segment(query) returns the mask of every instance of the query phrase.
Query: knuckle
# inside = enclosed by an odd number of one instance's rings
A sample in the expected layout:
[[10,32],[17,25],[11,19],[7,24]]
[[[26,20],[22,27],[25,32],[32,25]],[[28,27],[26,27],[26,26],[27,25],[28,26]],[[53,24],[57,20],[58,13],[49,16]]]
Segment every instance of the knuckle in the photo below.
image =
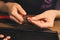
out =
[[14,6],[21,6],[17,3],[14,3]]
[[14,3],[16,5],[19,3]]
[[53,21],[50,25],[50,27],[53,27],[54,25]]
[[9,13],[12,15],[14,15],[14,13],[12,12]]
[[53,25],[50,25],[50,27],[53,27]]
[[10,16],[9,16],[10,18],[12,17]]
[[51,24],[47,26],[51,28],[52,26],[53,28],[53,24]]
[[12,20],[12,16],[8,16],[11,18]]
[[40,29],[41,28],[45,27],[43,25],[39,25]]

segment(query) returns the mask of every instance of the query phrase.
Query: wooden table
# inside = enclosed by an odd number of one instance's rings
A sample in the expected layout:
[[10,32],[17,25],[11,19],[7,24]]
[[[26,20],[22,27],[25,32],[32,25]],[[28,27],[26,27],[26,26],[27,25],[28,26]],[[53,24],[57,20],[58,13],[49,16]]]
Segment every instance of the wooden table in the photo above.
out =
[[58,32],[59,40],[60,40],[60,20],[57,20],[56,19],[55,24],[52,28],[48,28],[53,31],[57,31]]

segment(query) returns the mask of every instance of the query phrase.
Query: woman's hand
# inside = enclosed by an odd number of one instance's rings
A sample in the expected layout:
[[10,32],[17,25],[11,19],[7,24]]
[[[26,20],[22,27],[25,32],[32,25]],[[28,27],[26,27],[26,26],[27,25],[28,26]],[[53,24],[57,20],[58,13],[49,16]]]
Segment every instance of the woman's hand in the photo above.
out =
[[8,4],[7,2],[5,6],[8,8],[4,10],[7,10],[9,14],[9,17],[15,21],[20,24],[24,21],[23,17],[25,16],[23,15],[27,15],[26,14],[25,10],[21,7],[22,6],[16,3],[8,2]]
[[41,14],[37,15],[33,17],[29,17],[27,18],[29,22],[30,22],[36,25],[41,28],[44,28],[53,27],[54,23],[54,18],[55,20],[56,14],[57,12],[54,10],[49,10],[47,11],[46,11]]

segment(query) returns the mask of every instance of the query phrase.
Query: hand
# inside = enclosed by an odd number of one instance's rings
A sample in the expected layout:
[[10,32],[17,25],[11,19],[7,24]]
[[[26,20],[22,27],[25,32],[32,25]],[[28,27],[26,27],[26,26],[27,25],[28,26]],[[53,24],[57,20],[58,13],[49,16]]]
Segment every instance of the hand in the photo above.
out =
[[52,10],[47,10],[49,11],[46,11],[41,14],[37,15],[33,17],[29,17],[27,18],[29,22],[30,22],[36,25],[41,28],[44,28],[53,27],[55,16],[56,18],[56,11]]
[[2,38],[4,40],[10,40],[11,38],[11,36],[8,36],[4,38],[4,35],[2,34],[0,34],[0,40]]
[[6,4],[7,10],[9,14],[9,17],[18,23],[20,23],[20,24],[24,21],[23,17],[25,16],[23,15],[27,15],[26,14],[25,10],[21,7],[22,6],[16,3],[13,3],[9,2],[7,3]]

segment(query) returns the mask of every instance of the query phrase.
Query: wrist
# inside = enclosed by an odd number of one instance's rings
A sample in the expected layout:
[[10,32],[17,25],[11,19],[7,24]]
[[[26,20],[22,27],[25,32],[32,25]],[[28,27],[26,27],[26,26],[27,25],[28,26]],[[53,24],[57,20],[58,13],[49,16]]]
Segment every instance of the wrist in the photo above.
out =
[[59,12],[56,10],[48,10],[49,13],[53,15],[54,18],[55,16],[55,18],[59,15],[57,13]]
[[60,18],[60,10],[55,10],[57,11],[56,14],[56,18]]
[[0,2],[0,12],[8,12],[7,7],[5,2],[1,1]]
[[53,14],[55,18],[59,18],[60,16],[60,10],[49,10],[49,13],[52,13],[52,16]]

